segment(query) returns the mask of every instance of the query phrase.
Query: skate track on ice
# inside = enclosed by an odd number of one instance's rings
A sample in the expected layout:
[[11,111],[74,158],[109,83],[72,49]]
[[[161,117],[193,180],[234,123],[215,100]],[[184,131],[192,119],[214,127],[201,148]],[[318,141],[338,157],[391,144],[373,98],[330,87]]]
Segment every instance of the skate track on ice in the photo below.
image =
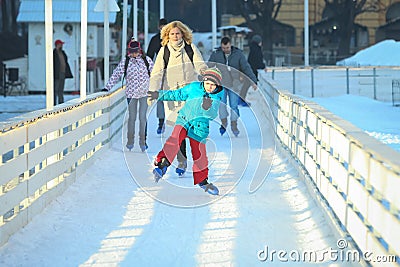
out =
[[[210,163],[210,180],[219,187],[221,195],[217,197],[211,196],[194,186],[190,170],[181,178],[177,177],[172,166],[163,180],[156,184],[152,181],[151,162],[173,127],[168,126],[162,139],[155,134],[156,121],[155,114],[151,115],[148,124],[148,138],[149,150],[145,153],[139,153],[136,140],[133,152],[123,152],[124,140],[114,143],[111,149],[99,155],[93,165],[82,175],[59,197],[48,206],[40,216],[36,216],[29,224],[12,236],[0,250],[0,266],[266,266],[286,265],[292,262],[281,262],[276,257],[261,261],[258,257],[261,249],[278,250],[322,253],[330,248],[337,249],[337,237],[328,219],[310,194],[305,182],[283,153],[275,152],[270,121],[259,115],[265,111],[257,110],[258,92],[252,92],[249,97],[253,108],[241,108],[240,136],[231,138],[230,128],[225,136],[219,136],[217,123],[211,124],[211,136],[207,145]],[[316,266],[340,266],[327,262],[319,262]],[[301,267],[312,263],[299,262]]]

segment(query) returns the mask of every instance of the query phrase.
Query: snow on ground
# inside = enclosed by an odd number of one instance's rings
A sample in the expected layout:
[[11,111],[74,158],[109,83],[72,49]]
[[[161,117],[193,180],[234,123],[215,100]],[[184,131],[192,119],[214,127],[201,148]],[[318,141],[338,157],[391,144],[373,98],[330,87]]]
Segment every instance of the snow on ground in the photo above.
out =
[[[24,95],[22,96],[0,96],[0,122],[8,120],[13,118],[21,114],[29,112],[46,108],[46,95]],[[67,93],[64,97],[64,101],[68,101],[75,98],[79,98],[79,95],[67,95]]]
[[[123,153],[123,142],[117,142],[110,149],[96,157],[94,164],[40,214],[34,218],[29,224],[12,236],[6,244],[0,248],[0,266],[207,266],[243,266],[286,265],[291,263],[278,261],[276,253],[271,263],[271,250],[277,250],[323,253],[337,247],[334,232],[315,200],[311,197],[303,180],[283,155],[277,154],[265,158],[260,151],[260,131],[269,141],[273,137],[268,135],[271,125],[264,118],[255,118],[250,108],[241,108],[243,124],[240,125],[241,137],[232,139],[218,134],[218,124],[211,124],[210,159],[215,159],[211,166],[212,179],[222,192],[222,197],[210,196],[193,185],[190,173],[177,179],[172,168],[168,171],[168,176],[157,184],[151,183],[146,187],[139,186],[133,168],[142,170],[143,175],[151,176],[151,160],[159,149],[159,138],[155,133],[156,123],[149,123],[149,155],[136,151]],[[259,164],[269,164],[273,158],[273,164],[267,178],[254,193],[249,193],[249,187]],[[188,207],[168,204],[150,194],[156,191],[172,200],[186,198],[190,201],[194,195],[210,204]],[[177,184],[189,190],[190,194],[178,195],[176,190],[168,188],[167,184]],[[244,155],[229,161],[229,154],[233,149],[237,152],[247,151]],[[234,166],[243,166],[242,157],[247,157],[247,168],[238,173]],[[317,266],[340,266],[330,262],[319,262]],[[224,164],[225,171],[222,176],[215,164]],[[273,142],[266,142],[266,151],[273,149]],[[265,256],[268,248],[268,258],[265,262],[258,259]],[[300,262],[298,266],[307,266],[311,263]],[[260,111],[254,105],[255,115]],[[255,103],[255,95],[249,99]],[[224,157],[228,157],[227,162],[223,163]]]
[[322,98],[307,98],[310,100],[317,103],[337,115],[347,120],[373,137],[388,145],[394,149],[400,152],[400,107],[395,107],[389,102],[381,102],[366,97],[351,95],[341,95],[341,96]]
[[353,56],[337,62],[337,65],[342,66],[353,66],[357,67],[362,66],[399,66],[400,62],[400,42],[396,42],[395,40],[385,40],[369,47],[358,52]]
[[[364,97],[352,95],[342,95],[342,96],[323,98],[308,98],[329,110],[333,113],[349,121],[370,135],[400,152],[400,107],[393,107],[391,103],[387,103],[381,102]],[[385,40],[360,51],[353,56],[337,62],[337,65],[352,66],[400,66],[400,43],[393,40]]]

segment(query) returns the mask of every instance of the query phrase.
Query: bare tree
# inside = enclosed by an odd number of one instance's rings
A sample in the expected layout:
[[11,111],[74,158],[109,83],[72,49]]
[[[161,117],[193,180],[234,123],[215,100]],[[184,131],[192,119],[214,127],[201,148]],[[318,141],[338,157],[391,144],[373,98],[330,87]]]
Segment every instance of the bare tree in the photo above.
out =
[[272,62],[272,49],[273,41],[271,37],[272,35],[272,22],[277,16],[279,12],[282,2],[282,0],[236,0],[237,4],[239,5],[241,14],[245,19],[247,24],[254,32],[262,37],[263,41],[263,48],[269,52],[264,55],[267,62]]
[[354,30],[354,26],[356,17],[362,13],[371,12],[379,12],[386,9],[381,0],[324,0],[326,9],[329,9],[331,16],[337,19],[338,25],[339,44],[338,49],[338,58],[341,59],[350,56],[350,45],[352,34]]

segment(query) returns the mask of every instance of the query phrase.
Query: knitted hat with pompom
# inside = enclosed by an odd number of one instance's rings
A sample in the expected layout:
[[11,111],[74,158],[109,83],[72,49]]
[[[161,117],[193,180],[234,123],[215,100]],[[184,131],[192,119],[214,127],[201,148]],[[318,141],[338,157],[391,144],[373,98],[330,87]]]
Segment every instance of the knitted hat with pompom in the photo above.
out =
[[222,81],[222,76],[220,70],[217,68],[208,68],[210,69],[206,69],[203,73],[203,81],[211,81],[217,85],[220,86]]

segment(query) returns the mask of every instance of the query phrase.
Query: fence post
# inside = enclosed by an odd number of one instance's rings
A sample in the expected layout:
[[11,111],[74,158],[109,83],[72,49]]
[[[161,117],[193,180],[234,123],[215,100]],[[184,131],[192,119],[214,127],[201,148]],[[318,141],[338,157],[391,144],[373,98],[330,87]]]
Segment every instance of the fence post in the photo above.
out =
[[394,93],[395,80],[392,80],[392,106],[395,106],[395,102],[394,97],[395,94]]
[[311,97],[314,98],[314,68],[311,68]]
[[346,79],[347,89],[347,93],[348,95],[350,90],[349,87],[349,68],[346,68]]
[[292,92],[294,95],[296,91],[295,88],[295,83],[296,85],[295,79],[295,75],[296,77],[295,72],[295,67],[293,70],[293,78],[292,76],[293,84],[293,88]]
[[3,96],[6,97],[6,65],[4,64],[2,64],[2,73],[1,71],[2,75],[2,82]]
[[376,93],[376,68],[373,68],[373,74],[374,88],[374,100],[377,100]]
[[[400,81],[399,79],[392,79],[392,105],[397,107],[400,106]],[[399,96],[397,99],[396,96]],[[397,103],[398,101],[399,103]]]

